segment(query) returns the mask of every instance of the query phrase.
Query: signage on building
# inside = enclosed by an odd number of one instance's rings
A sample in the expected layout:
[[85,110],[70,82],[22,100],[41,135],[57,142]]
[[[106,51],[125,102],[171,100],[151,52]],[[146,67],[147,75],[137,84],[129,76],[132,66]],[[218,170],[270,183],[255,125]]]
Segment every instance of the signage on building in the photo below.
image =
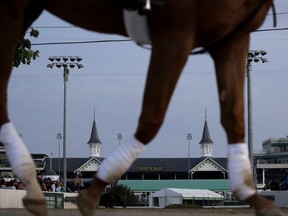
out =
[[164,166],[138,166],[138,171],[144,172],[146,172],[144,171],[149,172],[164,171]]

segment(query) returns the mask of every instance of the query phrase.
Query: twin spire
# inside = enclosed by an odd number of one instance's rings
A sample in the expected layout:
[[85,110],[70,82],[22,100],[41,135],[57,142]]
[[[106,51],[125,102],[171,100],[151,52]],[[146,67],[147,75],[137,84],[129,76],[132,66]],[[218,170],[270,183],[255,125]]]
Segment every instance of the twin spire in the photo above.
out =
[[100,145],[102,144],[99,138],[97,129],[96,125],[95,114],[95,106],[94,109],[94,119],[93,121],[91,135],[89,141],[86,143],[89,145],[90,153],[90,157],[100,157]]
[[207,109],[205,106],[205,119],[204,126],[203,130],[202,137],[201,141],[199,143],[201,146],[201,157],[212,157],[212,147],[213,141],[211,139],[208,126],[207,119]]

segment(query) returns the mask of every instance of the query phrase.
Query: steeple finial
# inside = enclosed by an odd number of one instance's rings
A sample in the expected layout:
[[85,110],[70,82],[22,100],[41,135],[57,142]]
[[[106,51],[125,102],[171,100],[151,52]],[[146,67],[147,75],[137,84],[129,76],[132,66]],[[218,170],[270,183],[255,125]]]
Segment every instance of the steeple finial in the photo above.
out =
[[94,122],[95,120],[95,105],[94,107]]
[[205,106],[205,120],[207,120],[207,106]]

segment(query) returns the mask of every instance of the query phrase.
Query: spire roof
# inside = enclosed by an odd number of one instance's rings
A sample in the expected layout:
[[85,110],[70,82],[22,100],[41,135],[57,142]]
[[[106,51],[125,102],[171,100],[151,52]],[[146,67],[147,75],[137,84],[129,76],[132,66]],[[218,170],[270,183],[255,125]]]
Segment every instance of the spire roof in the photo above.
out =
[[205,106],[205,121],[203,131],[202,138],[200,142],[198,143],[201,144],[211,144],[214,142],[211,139],[208,126],[207,119],[207,111]]
[[95,113],[95,108],[94,111],[94,119],[93,121],[91,134],[90,139],[87,143],[87,144],[91,144],[95,143],[102,144],[98,136],[97,127],[96,128]]

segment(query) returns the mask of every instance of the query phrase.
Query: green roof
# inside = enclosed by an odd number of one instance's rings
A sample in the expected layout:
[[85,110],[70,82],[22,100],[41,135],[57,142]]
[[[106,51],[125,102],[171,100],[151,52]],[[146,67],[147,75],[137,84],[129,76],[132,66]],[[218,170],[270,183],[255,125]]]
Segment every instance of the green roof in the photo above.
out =
[[148,191],[152,192],[154,191],[158,191],[165,188],[175,188],[196,189],[206,189],[214,191],[221,191],[230,190],[229,184],[229,180],[225,179],[221,180],[217,179],[213,180],[119,180],[118,183],[124,185],[128,187],[135,192],[144,191]]

